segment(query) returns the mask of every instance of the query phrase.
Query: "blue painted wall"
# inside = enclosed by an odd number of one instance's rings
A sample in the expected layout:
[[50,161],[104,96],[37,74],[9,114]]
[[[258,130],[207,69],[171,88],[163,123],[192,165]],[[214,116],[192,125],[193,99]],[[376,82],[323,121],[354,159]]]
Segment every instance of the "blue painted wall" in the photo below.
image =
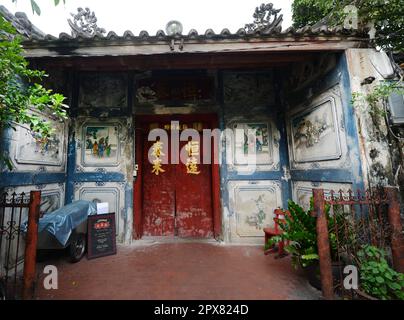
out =
[[343,120],[348,143],[347,142],[349,156],[352,165],[348,168],[344,169],[338,168],[316,169],[306,170],[291,170],[291,176],[293,181],[311,181],[322,182],[345,183],[351,183],[353,189],[364,189],[361,161],[359,154],[359,144],[353,106],[351,101],[352,97],[348,70],[346,58],[345,54],[341,54],[337,56],[336,67],[322,78],[316,80],[305,88],[293,96],[290,103],[295,104],[305,100],[305,97],[309,94],[314,97],[325,92],[336,85],[340,85],[340,89],[343,115]]
[[[348,144],[350,157],[354,160],[351,168],[347,169],[334,168],[330,169],[290,170],[291,180],[284,179],[283,167],[289,167],[289,157],[285,118],[285,107],[279,94],[283,90],[281,78],[278,72],[268,71],[272,73],[275,97],[260,109],[260,113],[255,115],[255,120],[268,117],[273,119],[280,134],[279,146],[280,158],[279,169],[271,171],[260,171],[250,175],[243,175],[229,169],[226,163],[226,152],[221,153],[223,162],[220,168],[221,190],[222,202],[224,206],[229,206],[229,194],[227,187],[228,181],[246,181],[275,180],[281,182],[282,198],[283,207],[287,207],[287,200],[292,198],[292,181],[308,181],[319,182],[352,183],[354,188],[363,188],[357,133],[351,101],[351,93],[348,70],[345,55],[341,54],[338,58],[336,68],[310,86],[314,96],[340,83],[342,89],[341,96],[346,133],[352,143]],[[117,182],[125,185],[124,192],[125,218],[128,218],[127,213],[133,211],[133,181],[123,172],[93,172],[78,172],[76,160],[76,141],[74,123],[79,113],[78,102],[80,73],[75,73],[71,78],[71,107],[72,125],[69,129],[66,172],[55,173],[45,172],[6,172],[0,173],[0,188],[15,186],[60,183],[66,183],[65,194],[65,202],[69,203],[74,200],[75,184],[86,183],[93,183]],[[232,71],[217,72],[217,90],[216,94],[218,107],[219,127],[223,130],[228,127],[229,113],[235,114],[235,107],[226,103],[224,95],[224,76]],[[102,113],[109,112],[109,117],[131,117],[134,96],[133,85],[135,78],[133,72],[128,72],[127,103],[127,108],[120,110],[115,110],[111,113],[107,109],[93,110],[88,114],[88,119],[97,119]],[[308,87],[295,94],[291,99],[295,102],[302,101],[307,94]],[[9,141],[7,133],[3,133],[1,147],[4,153],[7,149]],[[240,115],[247,111],[246,107],[237,107]],[[127,219],[126,231],[130,229],[131,219]],[[266,73],[261,71],[252,71],[250,73]]]

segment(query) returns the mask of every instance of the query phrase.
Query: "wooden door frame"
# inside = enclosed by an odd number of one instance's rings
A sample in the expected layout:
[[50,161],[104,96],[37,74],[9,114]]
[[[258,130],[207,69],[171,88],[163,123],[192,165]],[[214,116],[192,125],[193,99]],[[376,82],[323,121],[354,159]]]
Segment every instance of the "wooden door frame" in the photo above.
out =
[[[191,121],[195,119],[195,121],[204,121],[209,123],[211,128],[214,129],[218,128],[218,114],[182,114],[178,115],[139,115],[135,116],[135,163],[138,167],[136,178],[134,182],[133,195],[134,202],[133,207],[133,239],[141,239],[143,235],[143,214],[142,210],[143,206],[143,176],[142,172],[143,148],[144,135],[141,124],[159,121],[171,121],[174,117],[180,121]],[[220,175],[219,163],[212,163],[211,167],[212,197],[213,231],[215,239],[220,239],[222,235],[221,208]],[[212,156],[212,162],[214,159],[214,147],[211,148]]]

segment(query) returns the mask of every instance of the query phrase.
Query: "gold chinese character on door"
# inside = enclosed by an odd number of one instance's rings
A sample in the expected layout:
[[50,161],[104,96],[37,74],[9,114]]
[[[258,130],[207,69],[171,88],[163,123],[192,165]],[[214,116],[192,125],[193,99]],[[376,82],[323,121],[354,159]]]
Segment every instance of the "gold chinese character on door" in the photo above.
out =
[[200,173],[200,171],[198,171],[198,161],[196,157],[197,155],[198,157],[200,152],[199,141],[189,141],[185,147],[186,150],[188,154],[188,156],[186,164],[187,173],[190,174],[194,174],[196,175]]
[[158,175],[161,173],[162,173],[166,171],[162,168],[162,161],[161,157],[165,155],[162,150],[163,148],[163,143],[159,141],[156,141],[153,145],[151,155],[154,157],[153,162],[153,166],[152,173],[156,174],[154,175]]

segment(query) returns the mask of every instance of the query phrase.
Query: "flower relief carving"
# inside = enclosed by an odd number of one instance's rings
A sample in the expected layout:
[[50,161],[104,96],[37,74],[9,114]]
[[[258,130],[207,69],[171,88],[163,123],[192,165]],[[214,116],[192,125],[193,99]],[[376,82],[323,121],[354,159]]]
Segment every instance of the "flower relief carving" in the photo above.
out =
[[300,143],[304,141],[306,148],[309,148],[320,142],[321,137],[321,133],[325,131],[328,127],[328,125],[325,118],[323,119],[316,117],[314,121],[307,119],[302,119],[298,125],[296,132],[294,135],[294,139]]
[[276,31],[280,32],[282,29],[283,14],[278,15],[282,9],[275,9],[272,3],[265,4],[263,3],[258,8],[257,6],[253,15],[254,21],[255,22],[245,25],[245,29],[247,33],[253,33],[257,31],[266,34],[273,32],[271,31]]
[[90,11],[90,9],[86,7],[85,9],[79,7],[76,14],[71,13],[72,18],[73,16],[73,21],[70,19],[67,20],[72,30],[71,31],[73,37],[79,36],[89,38],[94,36],[98,36],[102,37],[106,30],[97,26],[97,19],[94,12]]

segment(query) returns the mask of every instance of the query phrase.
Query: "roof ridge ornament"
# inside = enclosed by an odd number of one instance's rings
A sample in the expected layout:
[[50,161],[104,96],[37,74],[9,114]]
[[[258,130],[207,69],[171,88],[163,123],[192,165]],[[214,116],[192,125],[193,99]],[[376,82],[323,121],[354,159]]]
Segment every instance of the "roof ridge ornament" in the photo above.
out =
[[281,31],[282,29],[283,14],[278,15],[281,9],[274,9],[273,4],[269,3],[266,4],[262,3],[258,8],[257,6],[253,15],[254,23],[246,24],[244,28],[248,34],[259,32],[264,34],[268,34],[274,31]]
[[178,36],[182,35],[183,30],[183,26],[182,23],[177,20],[170,20],[166,25],[166,31],[167,35],[172,36]]
[[67,20],[71,28],[71,33],[74,38],[80,36],[88,38],[96,36],[102,37],[107,31],[103,28],[99,28],[97,25],[97,19],[94,12],[87,7],[84,9],[79,7],[76,14],[71,13],[72,18],[73,16],[73,21],[70,19]]

